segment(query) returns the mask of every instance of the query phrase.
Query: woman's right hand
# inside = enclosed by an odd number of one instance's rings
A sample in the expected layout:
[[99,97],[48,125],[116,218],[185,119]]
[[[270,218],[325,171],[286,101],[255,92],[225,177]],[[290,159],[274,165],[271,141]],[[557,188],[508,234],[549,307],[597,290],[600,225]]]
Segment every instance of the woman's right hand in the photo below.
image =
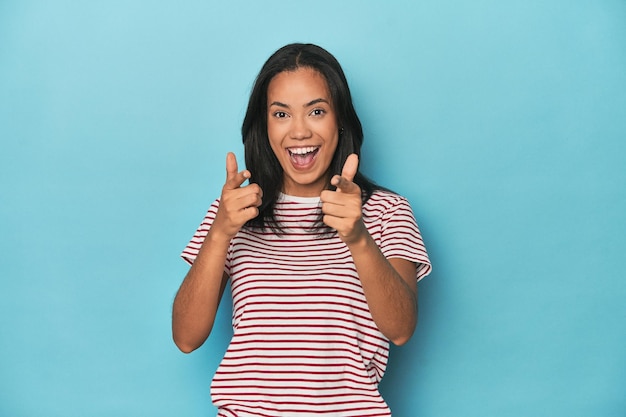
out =
[[226,181],[222,189],[218,211],[215,219],[211,228],[212,234],[218,233],[229,240],[233,238],[246,222],[256,217],[259,213],[258,207],[261,205],[263,192],[258,184],[241,185],[252,176],[248,170],[239,171],[235,153],[229,152],[226,159]]

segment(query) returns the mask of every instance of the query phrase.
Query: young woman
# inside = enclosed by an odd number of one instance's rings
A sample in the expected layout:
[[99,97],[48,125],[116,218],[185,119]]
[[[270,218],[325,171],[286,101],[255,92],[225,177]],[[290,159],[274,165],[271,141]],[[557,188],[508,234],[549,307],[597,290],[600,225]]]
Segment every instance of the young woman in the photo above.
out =
[[408,200],[372,183],[358,171],[358,162],[363,136],[343,71],[333,55],[312,44],[290,44],[278,50],[266,61],[253,87],[242,129],[247,169],[241,171],[232,152],[226,157],[226,181],[219,199],[215,201],[182,256],[191,266],[176,296],[173,309],[173,335],[176,345],[185,353],[200,347],[209,335],[224,288],[230,278],[233,301],[233,338],[211,384],[211,396],[220,416],[390,416],[390,410],[377,389],[385,370],[390,342],[401,345],[411,338],[417,322],[417,281],[429,273],[431,266]]

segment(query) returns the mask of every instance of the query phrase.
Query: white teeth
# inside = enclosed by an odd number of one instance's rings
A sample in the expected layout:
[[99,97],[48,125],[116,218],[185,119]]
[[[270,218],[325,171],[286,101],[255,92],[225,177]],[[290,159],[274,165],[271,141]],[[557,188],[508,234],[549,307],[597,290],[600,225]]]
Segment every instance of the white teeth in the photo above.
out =
[[303,148],[290,148],[289,151],[290,153],[295,154],[302,155],[313,152],[318,148],[314,147],[305,147]]

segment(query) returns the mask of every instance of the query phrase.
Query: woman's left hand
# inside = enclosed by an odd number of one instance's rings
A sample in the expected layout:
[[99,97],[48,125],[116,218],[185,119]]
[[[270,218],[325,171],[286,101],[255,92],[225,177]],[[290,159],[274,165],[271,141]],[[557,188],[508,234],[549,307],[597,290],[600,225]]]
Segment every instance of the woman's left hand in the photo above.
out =
[[357,171],[359,161],[357,154],[352,154],[348,156],[342,170],[341,175],[335,175],[331,180],[331,184],[336,186],[336,191],[325,190],[321,194],[323,221],[326,225],[335,229],[343,242],[349,245],[356,242],[368,233],[362,220],[362,201],[361,190],[359,186],[353,182],[354,177]]

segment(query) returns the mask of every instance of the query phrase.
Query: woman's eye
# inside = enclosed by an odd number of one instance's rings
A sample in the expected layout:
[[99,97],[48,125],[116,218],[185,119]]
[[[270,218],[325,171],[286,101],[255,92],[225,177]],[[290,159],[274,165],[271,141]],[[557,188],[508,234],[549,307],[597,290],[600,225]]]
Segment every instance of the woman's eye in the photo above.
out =
[[324,109],[314,109],[311,114],[315,116],[320,116],[326,113]]
[[286,113],[282,111],[277,111],[279,112],[275,112],[274,115],[277,118],[283,118],[287,117],[287,115]]

